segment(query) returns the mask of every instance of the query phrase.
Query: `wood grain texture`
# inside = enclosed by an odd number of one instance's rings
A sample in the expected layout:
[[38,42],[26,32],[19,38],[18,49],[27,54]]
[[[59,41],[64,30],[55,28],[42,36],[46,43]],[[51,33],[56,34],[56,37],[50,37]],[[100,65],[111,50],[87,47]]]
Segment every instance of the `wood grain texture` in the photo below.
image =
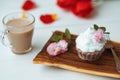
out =
[[[50,66],[54,66],[70,70],[74,71],[87,73],[95,75],[105,76],[109,77],[120,78],[120,73],[119,73],[116,71],[115,62],[112,54],[110,50],[105,50],[100,58],[100,59],[97,60],[92,62],[84,61],[79,58],[77,54],[77,52],[75,46],[75,38],[78,36],[76,35],[72,35],[71,45],[70,43],[69,48],[69,50],[68,51],[64,53],[54,57],[49,55],[48,54],[46,51],[47,46],[52,42],[51,39],[51,38],[50,38],[43,48],[33,60],[33,63],[38,64],[44,64]],[[117,54],[119,57],[120,59],[120,43],[114,42],[112,42],[115,47],[115,50]],[[63,32],[59,31],[55,31],[53,35],[51,37],[54,35],[55,34],[64,34]]]

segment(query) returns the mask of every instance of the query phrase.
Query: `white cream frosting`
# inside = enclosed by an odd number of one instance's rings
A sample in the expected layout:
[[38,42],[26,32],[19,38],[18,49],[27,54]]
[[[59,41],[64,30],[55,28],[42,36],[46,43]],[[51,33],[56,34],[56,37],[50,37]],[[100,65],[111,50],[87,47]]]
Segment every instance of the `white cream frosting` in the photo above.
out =
[[106,40],[104,36],[100,42],[97,42],[95,39],[95,35],[96,31],[93,27],[89,27],[85,32],[81,33],[80,32],[80,36],[79,34],[78,37],[76,39],[76,48],[81,50],[83,52],[91,52],[100,51],[104,46],[106,42]]

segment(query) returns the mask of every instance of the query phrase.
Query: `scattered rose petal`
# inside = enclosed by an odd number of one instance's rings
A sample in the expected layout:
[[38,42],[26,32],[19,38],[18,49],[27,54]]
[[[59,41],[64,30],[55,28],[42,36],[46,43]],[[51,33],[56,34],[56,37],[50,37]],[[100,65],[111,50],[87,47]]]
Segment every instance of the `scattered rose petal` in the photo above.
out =
[[47,50],[48,54],[52,56],[55,56],[59,54],[63,53],[68,50],[67,47],[68,47],[68,43],[64,40],[60,40],[59,42],[54,42],[49,45],[48,44]]
[[35,2],[34,2],[31,0],[26,0],[22,6],[22,9],[26,11],[34,9],[36,6]]
[[58,0],[57,3],[58,6],[64,9],[71,10],[75,5],[78,0]]
[[57,18],[57,14],[44,14],[46,15],[42,15],[41,14],[40,19],[43,23],[48,24],[54,22]]
[[57,20],[57,14],[53,14],[51,15],[53,20]]
[[84,17],[85,18],[90,16],[94,10],[93,4],[92,4],[91,0],[87,0],[85,1],[81,1],[77,2],[76,6],[75,7],[72,11],[75,15],[82,17]]
[[22,18],[27,18],[27,15],[25,11],[24,10],[22,14],[21,17]]
[[94,0],[57,0],[57,5],[62,8],[66,10],[70,10],[71,11],[77,16],[85,18],[89,17],[93,12],[94,10],[94,6],[92,1]]

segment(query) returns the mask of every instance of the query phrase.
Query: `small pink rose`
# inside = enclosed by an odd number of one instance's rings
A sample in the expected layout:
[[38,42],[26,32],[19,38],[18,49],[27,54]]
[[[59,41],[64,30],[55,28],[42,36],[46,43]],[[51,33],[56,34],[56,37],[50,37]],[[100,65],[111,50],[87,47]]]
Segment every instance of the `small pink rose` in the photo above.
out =
[[68,43],[64,40],[60,40],[59,42],[54,42],[50,44],[47,48],[47,51],[49,55],[54,56],[59,55],[57,54],[63,53],[68,50],[67,47],[68,47]]
[[95,40],[98,42],[100,42],[103,37],[103,33],[104,34],[102,29],[98,29],[96,32],[95,36]]
[[63,53],[68,50],[67,46],[68,48],[68,43],[64,40],[60,40],[57,44],[57,46],[61,47],[62,51],[62,53]]
[[52,43],[47,47],[47,51],[49,55],[55,56],[56,55],[55,52],[57,44],[55,41],[54,43]]

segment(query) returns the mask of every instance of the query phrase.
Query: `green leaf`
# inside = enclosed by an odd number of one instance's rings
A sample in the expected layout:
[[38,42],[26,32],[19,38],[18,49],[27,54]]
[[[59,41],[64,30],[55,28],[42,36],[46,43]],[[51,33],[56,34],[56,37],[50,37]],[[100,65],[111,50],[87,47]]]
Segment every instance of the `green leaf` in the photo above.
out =
[[105,33],[106,29],[105,27],[98,27],[101,29],[102,29]]
[[98,30],[99,26],[98,28],[98,25],[94,24],[94,29],[97,30]]
[[110,34],[110,32],[105,32],[105,34]]
[[62,37],[61,35],[55,35],[52,37],[52,41],[58,41],[63,38]]
[[67,39],[71,39],[71,35],[69,29],[67,29],[66,28],[65,33]]

